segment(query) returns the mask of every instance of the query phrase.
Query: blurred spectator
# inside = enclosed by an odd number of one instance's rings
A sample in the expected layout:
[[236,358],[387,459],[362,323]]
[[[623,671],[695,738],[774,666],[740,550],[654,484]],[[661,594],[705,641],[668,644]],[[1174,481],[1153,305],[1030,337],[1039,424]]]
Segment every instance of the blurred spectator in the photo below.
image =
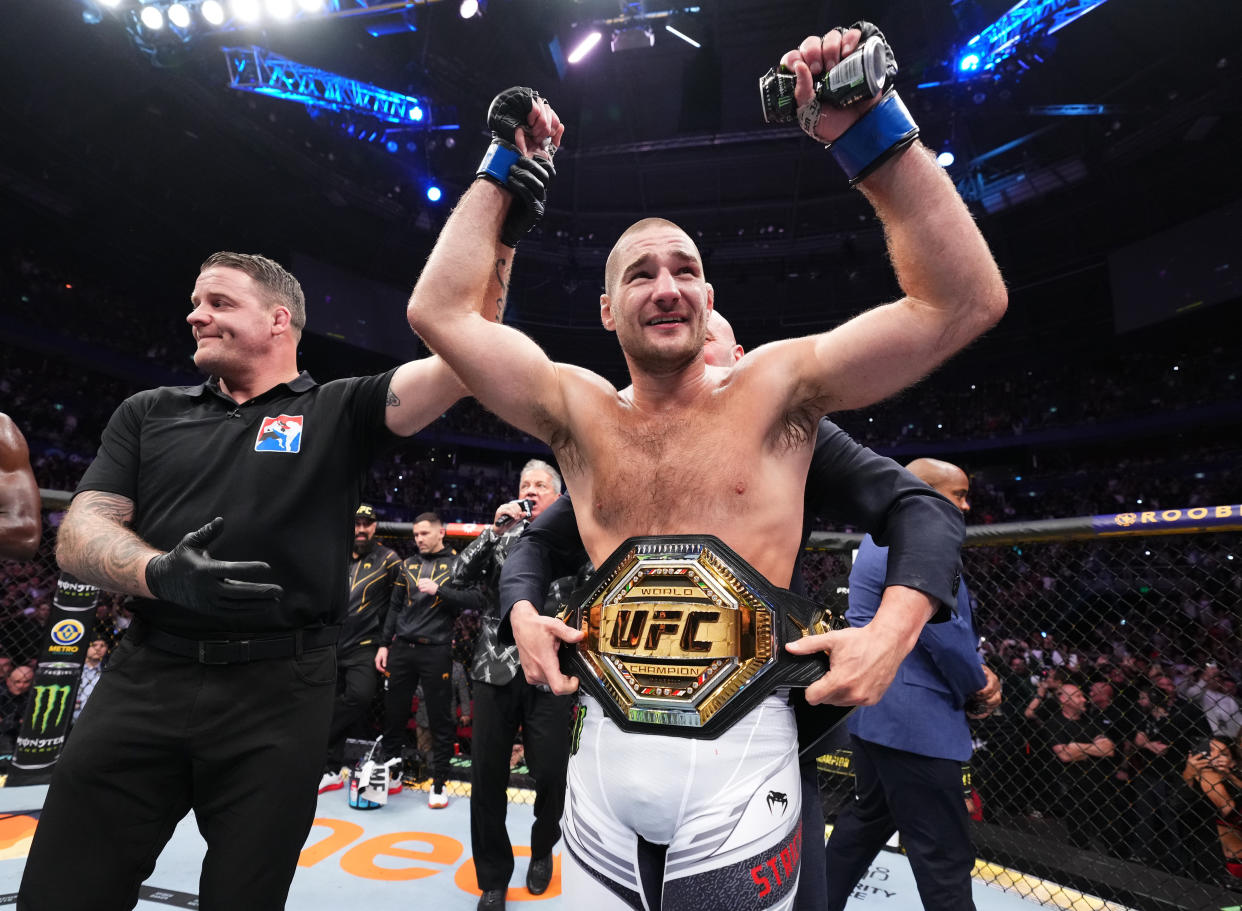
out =
[[109,651],[107,640],[97,636],[91,642],[87,651],[82,670],[73,713],[73,722],[75,723],[99,680]]
[[1133,734],[1133,743],[1144,764],[1134,782],[1132,831],[1134,856],[1142,863],[1175,872],[1184,863],[1180,848],[1184,840],[1179,824],[1180,807],[1171,800],[1180,785],[1184,763],[1194,744],[1211,734],[1201,711],[1182,700],[1169,697],[1163,689],[1152,686],[1140,690],[1139,705],[1147,714],[1145,724]]
[[1065,682],[1058,687],[1057,694],[1060,710],[1045,722],[1041,734],[1056,761],[1053,765],[1056,786],[1055,813],[1066,822],[1071,844],[1081,848],[1100,843],[1102,835],[1112,821],[1105,817],[1108,807],[1100,797],[1101,786],[1112,775],[1116,745],[1104,731],[1098,719],[1087,714],[1087,701],[1082,689],[1077,683]]
[[10,756],[14,752],[17,737],[25,711],[34,675],[34,669],[23,665],[14,668],[6,679],[0,693],[0,756]]
[[1237,772],[1236,755],[1228,739],[1213,736],[1205,745],[1206,749],[1198,748],[1188,758],[1182,773],[1183,779],[1210,804],[1221,851],[1228,875],[1242,880],[1242,814],[1239,810],[1239,801],[1242,797],[1242,779]]
[[1203,709],[1213,732],[1227,739],[1235,738],[1242,729],[1242,712],[1235,697],[1236,683],[1231,675],[1222,671],[1214,661],[1204,668],[1197,681],[1188,685],[1184,691],[1184,695]]

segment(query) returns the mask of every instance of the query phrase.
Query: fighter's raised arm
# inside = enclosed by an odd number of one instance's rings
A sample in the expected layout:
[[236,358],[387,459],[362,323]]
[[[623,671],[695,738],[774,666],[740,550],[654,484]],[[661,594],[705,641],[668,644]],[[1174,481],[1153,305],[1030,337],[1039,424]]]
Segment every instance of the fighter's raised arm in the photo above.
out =
[[[825,143],[852,182],[868,197],[884,226],[890,258],[905,296],[896,302],[874,308],[827,333],[780,344],[780,358],[792,367],[795,404],[814,403],[813,413],[832,412],[871,405],[914,383],[996,323],[1006,310],[1007,294],[996,264],[967,207],[931,152],[917,140],[917,127],[892,88],[846,109],[820,104],[813,92],[813,80],[855,51],[868,38],[884,36],[870,23],[858,23],[853,27],[809,37],[782,57],[781,66],[796,76],[795,96],[801,126],[813,139]],[[892,51],[882,46],[893,73]]]
[[516,242],[541,218],[548,183],[555,174],[551,161],[564,130],[550,106],[531,89],[513,88],[499,94],[487,114],[494,139],[480,165],[476,181],[464,195],[447,222],[411,296],[408,311],[410,325],[434,351],[441,355],[483,404],[514,425],[548,442],[560,434],[568,420],[560,381],[566,368],[555,366],[532,340],[501,322]]

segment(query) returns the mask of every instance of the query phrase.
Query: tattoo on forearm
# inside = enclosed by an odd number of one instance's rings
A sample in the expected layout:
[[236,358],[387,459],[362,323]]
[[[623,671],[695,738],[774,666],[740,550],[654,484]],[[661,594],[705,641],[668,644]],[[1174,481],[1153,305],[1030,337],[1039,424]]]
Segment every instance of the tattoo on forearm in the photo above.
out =
[[503,322],[503,317],[507,292],[507,287],[504,276],[506,261],[505,257],[497,259],[495,269],[497,281],[501,290],[501,294],[496,301],[496,322]]
[[401,402],[399,398],[391,386],[388,388],[385,405],[388,407],[395,407],[400,406]]
[[126,498],[95,492],[81,494],[59,532],[57,557],[62,566],[83,581],[111,590],[127,594],[143,594],[146,563],[154,551],[126,526],[133,516],[133,503]]

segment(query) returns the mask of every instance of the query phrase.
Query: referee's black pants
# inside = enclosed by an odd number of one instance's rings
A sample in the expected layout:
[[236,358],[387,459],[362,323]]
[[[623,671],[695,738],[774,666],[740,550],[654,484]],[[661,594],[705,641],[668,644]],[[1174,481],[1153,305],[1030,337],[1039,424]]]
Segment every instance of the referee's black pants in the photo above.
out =
[[129,911],[179,821],[192,809],[207,847],[199,884],[199,907],[205,911],[278,911],[283,908],[296,865],[314,816],[336,677],[335,646],[315,649],[294,657],[227,665],[205,665],[126,639],[119,645],[76,724],[55,769],[25,867],[17,903],[19,911]]
[[345,763],[345,738],[366,715],[370,708],[376,692],[379,673],[374,665],[378,646],[371,645],[357,647],[338,655],[338,690],[334,704],[330,727],[327,766],[329,770],[338,771]]
[[456,731],[453,715],[451,675],[452,671],[451,645],[415,644],[396,639],[389,648],[387,666],[389,677],[385,700],[384,756],[388,757],[401,756],[414,695],[421,682],[433,744],[430,764],[434,783],[441,784],[446,781],[450,772]]
[[535,785],[534,820],[531,833],[531,858],[548,856],[561,836],[560,821],[564,806],[567,767],[570,749],[570,724],[576,695],[559,696],[527,683],[520,667],[515,678],[504,686],[475,681],[473,695],[470,820],[472,845],[478,886],[483,891],[507,888],[514,869],[513,849],[506,827],[511,750],[519,724],[522,728],[525,759]]
[[975,857],[969,831],[969,818],[965,806],[959,761],[928,757],[876,744],[851,736],[856,796],[838,815],[826,848],[828,909],[841,911],[877,854],[894,832],[899,830],[925,911],[966,911],[974,908],[971,892],[971,873]]

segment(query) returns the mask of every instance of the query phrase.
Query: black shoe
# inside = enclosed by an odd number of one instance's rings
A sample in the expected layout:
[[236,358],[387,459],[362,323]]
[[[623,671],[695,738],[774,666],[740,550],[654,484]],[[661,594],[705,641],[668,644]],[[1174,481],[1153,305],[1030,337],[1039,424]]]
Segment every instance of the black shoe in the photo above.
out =
[[549,885],[553,870],[553,861],[551,853],[543,857],[531,860],[528,869],[526,880],[526,885],[529,892],[534,895],[541,895],[546,891]]
[[506,906],[505,901],[506,890],[502,889],[487,890],[482,893],[477,905],[477,911],[504,911]]

